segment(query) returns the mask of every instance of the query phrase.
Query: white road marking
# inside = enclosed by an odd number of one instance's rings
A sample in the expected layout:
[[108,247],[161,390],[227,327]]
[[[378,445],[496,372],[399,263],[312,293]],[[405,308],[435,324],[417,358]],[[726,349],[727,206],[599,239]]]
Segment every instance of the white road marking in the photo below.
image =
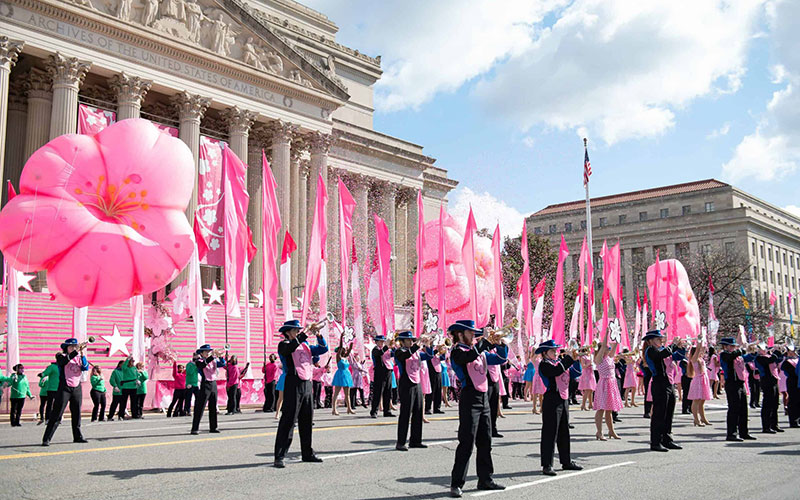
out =
[[558,480],[570,478],[576,476],[597,472],[617,467],[628,465],[635,463],[634,461],[627,461],[629,462],[624,462],[575,472],[563,475],[547,477],[536,481],[509,486],[504,490],[481,491],[470,495],[474,497],[478,497],[496,493],[501,493],[505,491],[510,491],[535,485]]

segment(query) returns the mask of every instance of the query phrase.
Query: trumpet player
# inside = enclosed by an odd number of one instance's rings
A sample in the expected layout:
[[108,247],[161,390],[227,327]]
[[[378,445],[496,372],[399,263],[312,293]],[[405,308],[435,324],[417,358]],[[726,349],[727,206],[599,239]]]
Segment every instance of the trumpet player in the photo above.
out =
[[726,337],[719,340],[722,347],[720,355],[720,365],[723,371],[724,383],[728,406],[727,415],[727,441],[740,442],[744,440],[754,440],[755,437],[750,436],[748,429],[748,418],[746,385],[747,381],[747,371],[743,357],[746,352],[742,349],[737,349],[738,345],[734,337]]
[[317,335],[317,344],[312,346],[307,343],[308,334],[302,330],[299,320],[288,320],[279,329],[285,338],[277,347],[285,375],[284,386],[284,401],[276,435],[274,451],[274,468],[285,468],[284,459],[291,445],[295,424],[298,423],[301,446],[301,461],[316,463],[323,461],[315,455],[312,446],[312,434],[313,404],[312,399],[313,357],[322,355],[328,352],[328,347],[324,336],[320,334],[317,325],[312,325],[307,329]]
[[193,435],[199,434],[199,427],[207,402],[209,413],[209,433],[219,433],[217,426],[217,369],[221,367],[225,367],[224,353],[223,349],[213,349],[209,344],[205,344],[195,351],[199,356],[195,363],[197,367],[200,378],[199,390],[196,397],[191,433]]
[[392,378],[394,350],[389,348],[386,344],[386,338],[382,335],[376,335],[373,339],[376,345],[371,352],[371,356],[374,372],[373,384],[372,405],[370,415],[371,418],[377,418],[378,408],[382,400],[383,412],[383,417],[393,417],[395,416],[391,411],[390,399],[392,386],[391,382]]
[[763,397],[761,412],[762,432],[772,434],[785,431],[778,426],[778,409],[779,405],[778,388],[779,366],[783,361],[783,357],[777,349],[768,349],[766,343],[762,342],[758,344],[758,353],[755,359],[755,364],[760,376],[760,381]]
[[73,439],[74,443],[86,443],[87,441],[82,435],[80,427],[82,398],[81,379],[82,372],[88,371],[89,365],[84,352],[87,342],[79,343],[76,338],[68,338],[61,345],[62,352],[56,354],[56,363],[59,369],[59,382],[58,389],[55,393],[54,405],[43,437],[42,446],[48,446],[61,420],[67,405],[69,405],[71,416]]
[[[422,376],[421,363],[426,362],[432,357],[432,352],[426,349],[421,350],[418,341],[411,331],[405,330],[397,333],[397,339],[400,343],[400,347],[395,351],[395,357],[400,373],[399,383],[400,407],[398,422],[396,450],[401,451],[406,451],[410,448],[428,448],[422,441],[423,415],[423,395],[420,382]],[[406,445],[410,421],[411,431],[408,447]]]
[[786,382],[788,397],[788,408],[789,428],[800,428],[800,387],[798,387],[798,375],[797,371],[798,361],[797,353],[793,344],[789,344],[786,348],[786,355],[781,367],[786,377]]
[[678,450],[683,448],[674,442],[671,433],[676,398],[673,379],[670,378],[670,365],[673,355],[671,348],[663,346],[664,336],[658,329],[645,333],[643,339],[645,346],[644,356],[652,374],[651,392],[652,396],[652,407],[650,427],[650,450],[664,452],[671,450]]

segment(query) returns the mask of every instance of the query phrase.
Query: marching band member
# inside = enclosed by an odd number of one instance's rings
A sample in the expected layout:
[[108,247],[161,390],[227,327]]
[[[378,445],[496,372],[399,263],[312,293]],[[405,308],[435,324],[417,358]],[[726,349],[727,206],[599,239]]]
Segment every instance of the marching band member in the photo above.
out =
[[651,433],[650,444],[650,450],[664,452],[670,449],[677,450],[682,448],[673,441],[671,434],[672,422],[675,405],[675,390],[674,385],[670,379],[668,371],[670,367],[667,361],[672,359],[672,349],[663,346],[664,337],[659,330],[654,330],[647,333],[643,338],[645,345],[644,357],[652,374],[651,388],[652,398],[652,408],[650,428]]
[[174,416],[183,416],[184,400],[186,392],[186,373],[183,365],[178,365],[176,360],[173,363],[173,396],[167,411],[167,417],[171,417],[173,414],[173,409],[175,409]]
[[274,451],[274,468],[285,468],[284,459],[292,443],[295,424],[298,425],[301,444],[301,456],[303,462],[322,462],[322,459],[316,456],[312,447],[312,423],[313,419],[312,384],[313,369],[312,356],[320,356],[328,352],[328,347],[323,335],[319,334],[317,325],[310,325],[309,332],[317,332],[317,345],[311,346],[307,343],[308,334],[302,330],[299,320],[288,320],[280,327],[279,332],[285,336],[278,346],[278,351],[285,375],[284,386],[284,401],[276,436]]
[[[428,448],[422,442],[423,410],[423,396],[420,384],[421,371],[420,364],[431,358],[431,354],[423,349],[420,353],[420,346],[411,331],[405,330],[398,333],[397,338],[402,345],[395,352],[395,356],[400,373],[399,387],[400,399],[400,409],[398,424],[396,449],[400,451],[406,451],[410,448]],[[408,447],[406,445],[409,427],[409,420],[411,425],[411,434]]]
[[567,403],[570,376],[568,371],[578,355],[573,350],[572,355],[564,354],[559,360],[558,351],[561,347],[551,339],[540,344],[534,353],[542,355],[542,360],[539,364],[539,373],[546,389],[542,400],[542,426],[540,452],[543,474],[550,476],[557,475],[552,468],[556,444],[558,448],[559,458],[563,470],[582,470],[583,468],[571,460],[569,422],[569,411]]
[[56,363],[59,369],[59,386],[56,392],[52,412],[49,416],[49,420],[43,436],[42,446],[48,446],[56,430],[60,423],[65,410],[69,406],[71,417],[73,439],[75,443],[87,443],[80,430],[82,394],[81,383],[81,375],[83,371],[88,371],[89,365],[84,353],[86,343],[80,343],[74,338],[68,338],[61,346],[62,352],[56,354]]
[[[115,412],[116,412],[122,401],[122,391],[120,382],[122,375],[122,367],[126,360],[120,360],[115,368],[112,372],[109,379],[109,384],[112,388],[112,399],[107,416],[107,421],[113,421]],[[121,412],[118,419],[123,420],[123,415]]]
[[778,368],[783,361],[783,357],[775,352],[769,352],[765,343],[761,342],[758,346],[758,354],[755,359],[755,365],[759,372],[760,378],[760,382],[763,395],[761,414],[762,428],[762,432],[772,434],[779,432],[785,432],[778,425],[778,409],[779,405],[778,388]]
[[451,486],[450,495],[457,498],[462,496],[462,489],[465,483],[469,461],[474,444],[477,449],[476,463],[478,479],[478,490],[501,490],[506,488],[494,482],[492,478],[493,468],[491,453],[491,430],[490,407],[487,394],[488,388],[487,370],[489,365],[499,365],[506,361],[506,346],[498,346],[499,353],[488,353],[489,349],[493,347],[487,338],[482,338],[473,346],[475,335],[483,332],[470,320],[459,320],[448,328],[448,333],[452,335],[454,344],[450,356],[451,366],[460,387],[459,410],[458,446],[455,453],[455,460],[451,475]]
[[38,387],[39,385],[39,398],[40,400],[38,416],[38,421],[37,425],[41,425],[45,421],[46,417],[46,410],[48,399],[47,383],[47,379],[42,372],[36,375],[39,377]]
[[106,398],[106,393],[105,382],[102,376],[102,371],[100,366],[92,366],[90,379],[91,387],[90,393],[93,404],[92,417],[91,421],[93,422],[97,420],[99,415],[99,421],[103,421],[105,416]]
[[427,361],[428,375],[430,380],[431,390],[431,394],[425,396],[425,414],[431,414],[431,410],[435,414],[441,414],[445,413],[441,410],[442,398],[442,362],[438,353],[439,346],[435,346],[436,353]]
[[613,358],[617,343],[613,342],[609,344],[607,339],[608,331],[595,354],[594,361],[600,376],[596,387],[594,405],[596,412],[595,416],[596,436],[597,440],[605,441],[602,431],[602,424],[604,416],[607,425],[609,438],[620,439],[614,429],[612,412],[619,412],[623,406],[615,375],[615,366]]
[[196,362],[200,357],[196,351],[193,355],[192,360],[186,364],[185,370],[186,376],[185,380],[184,407],[184,414],[187,416],[191,416],[192,398],[196,401],[199,395],[199,376],[198,369]]
[[786,357],[781,367],[786,377],[786,381],[788,397],[788,410],[789,428],[800,428],[800,387],[798,387],[798,372],[797,374],[798,359],[795,347],[793,344],[786,346]]
[[373,381],[372,408],[371,407],[370,418],[377,418],[379,404],[382,402],[384,417],[392,417],[396,416],[391,412],[390,397],[391,399],[391,373],[393,369],[391,358],[395,352],[386,345],[386,338],[382,335],[376,335],[373,340],[376,344],[371,353],[374,374]]
[[217,426],[217,369],[225,366],[224,353],[221,349],[213,350],[209,344],[203,344],[196,352],[200,357],[195,361],[200,377],[200,384],[196,399],[191,432],[192,436],[199,434],[199,426],[207,403],[208,404],[210,433],[219,433]]
[[719,340],[723,350],[719,355],[720,365],[723,371],[724,386],[728,404],[727,417],[727,441],[755,440],[756,438],[749,434],[748,427],[747,393],[746,395],[747,372],[743,357],[746,352],[742,349],[735,349],[738,345],[733,337],[726,337]]
[[705,415],[705,402],[713,398],[711,386],[705,360],[706,348],[703,344],[692,347],[688,370],[688,374],[691,380],[687,398],[691,401],[691,409],[693,416],[695,426],[700,426],[711,425]]
[[[594,360],[590,353],[580,356],[580,364],[582,369],[582,373],[579,379],[579,384],[578,388],[582,393],[581,411],[590,411],[594,409],[593,402],[594,391],[596,390],[597,382],[594,375],[595,367]],[[584,349],[591,351],[591,347],[587,345]]]
[[275,393],[275,389],[278,367],[276,363],[277,357],[274,353],[269,356],[268,361],[262,368],[262,372],[264,376],[264,389],[265,401],[262,410],[265,413],[274,411]]

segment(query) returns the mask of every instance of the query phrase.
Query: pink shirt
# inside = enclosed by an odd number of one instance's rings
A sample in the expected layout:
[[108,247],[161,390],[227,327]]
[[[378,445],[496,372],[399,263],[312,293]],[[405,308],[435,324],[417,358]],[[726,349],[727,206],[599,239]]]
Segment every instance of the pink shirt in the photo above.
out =
[[314,367],[313,371],[312,380],[314,381],[321,382],[324,374],[325,372],[325,368],[319,367]]
[[82,368],[81,369],[82,361],[82,356],[78,354],[68,361],[64,368],[65,379],[67,387],[75,387],[79,386],[81,382]]
[[411,382],[416,384],[420,382],[420,366],[421,362],[420,357],[418,352],[414,352],[405,362],[405,370],[406,374]]
[[239,380],[239,373],[238,366],[231,364],[227,364],[225,368],[226,368],[226,377],[227,375],[226,384],[226,388],[238,384]]
[[185,388],[186,372],[178,372],[177,367],[177,363],[173,363],[173,375],[174,387],[181,389]]
[[313,371],[312,356],[310,347],[308,343],[302,342],[299,347],[292,352],[292,356],[294,363],[297,375],[301,380],[308,381],[312,379]]
[[210,357],[207,359],[208,363],[203,369],[204,376],[206,381],[217,381],[217,369],[216,360]]
[[[477,359],[467,364],[467,373],[475,389],[480,392],[485,392],[488,390],[487,365],[485,353],[481,353]],[[470,350],[465,346],[459,344],[459,348],[465,351]]]
[[262,373],[264,374],[264,378],[265,384],[271,383],[275,381],[277,377],[278,366],[275,362],[270,362],[265,365],[262,369]]
[[442,369],[441,365],[441,361],[438,355],[434,354],[433,358],[431,360],[431,364],[433,368],[433,370],[437,373],[441,373]]

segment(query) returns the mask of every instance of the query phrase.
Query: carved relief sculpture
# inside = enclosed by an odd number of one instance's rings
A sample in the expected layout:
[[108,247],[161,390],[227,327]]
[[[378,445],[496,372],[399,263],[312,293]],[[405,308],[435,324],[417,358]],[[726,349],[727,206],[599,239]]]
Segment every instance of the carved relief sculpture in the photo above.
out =
[[249,65],[261,70],[264,70],[265,68],[261,62],[259,56],[253,43],[253,37],[248,37],[246,41],[242,46],[242,59],[245,64]]
[[116,17],[123,21],[130,21],[131,8],[132,0],[120,0],[117,9],[116,13]]
[[220,55],[224,56],[228,56],[228,24],[224,21],[224,17],[222,13],[218,13],[215,20],[212,21],[213,36],[210,49]]
[[266,55],[267,66],[267,70],[273,73],[277,74],[281,74],[283,70],[283,62],[280,56],[274,51],[269,51]]
[[172,18],[183,22],[186,16],[185,11],[184,0],[161,0],[161,7],[159,13],[162,18]]
[[188,0],[185,4],[185,8],[188,24],[187,28],[189,32],[190,40],[196,43],[199,41],[201,26],[201,21],[204,16],[200,5],[198,5],[196,0]]
[[159,4],[158,0],[144,0],[144,7],[142,17],[142,24],[149,27],[155,22],[158,11]]

